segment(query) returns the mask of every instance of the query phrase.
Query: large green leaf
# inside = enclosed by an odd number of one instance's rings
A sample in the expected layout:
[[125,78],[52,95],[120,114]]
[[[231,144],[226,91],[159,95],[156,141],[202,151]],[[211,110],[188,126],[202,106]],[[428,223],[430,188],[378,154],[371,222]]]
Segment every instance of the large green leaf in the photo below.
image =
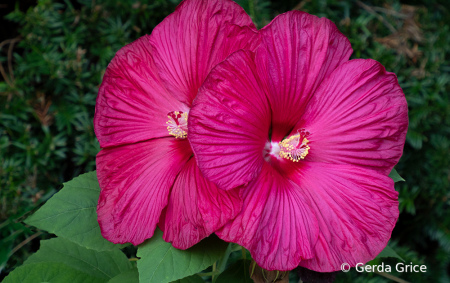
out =
[[102,237],[97,219],[96,208],[100,190],[95,171],[79,176],[64,184],[64,188],[49,200],[37,211],[25,220],[26,223],[68,239],[82,246],[100,251],[110,250],[118,246],[108,241]]
[[53,238],[53,239],[41,241],[41,247],[36,253],[30,256],[24,264],[29,264],[43,262],[56,262],[63,263],[68,266],[88,274],[94,277],[100,278],[108,280],[121,273],[129,270],[133,267],[125,255],[125,254],[118,249],[100,252],[80,246],[63,238]]
[[389,175],[390,178],[393,179],[394,182],[405,181],[397,172],[394,168],[393,168]]
[[236,283],[253,283],[253,281],[250,277],[249,267],[250,267],[251,260],[239,260],[226,269],[223,273],[220,274],[216,282],[217,283],[227,283],[231,282]]
[[170,243],[166,243],[162,238],[162,230],[156,229],[153,237],[139,246],[137,256],[141,258],[138,262],[139,276],[140,282],[151,283],[162,283],[171,282],[192,275],[205,269],[221,258],[227,248],[228,244],[215,236],[211,236],[203,240],[196,245],[186,250],[179,250],[174,248]]
[[4,279],[3,283],[74,283],[105,283],[108,281],[106,280],[94,277],[61,263],[47,262],[37,263],[24,265],[17,268]]
[[130,270],[120,274],[108,281],[108,283],[139,283],[139,274],[137,268],[134,268]]
[[388,246],[387,246],[375,257],[378,258],[382,258],[391,257],[399,259],[404,262],[406,261],[398,255],[393,249]]

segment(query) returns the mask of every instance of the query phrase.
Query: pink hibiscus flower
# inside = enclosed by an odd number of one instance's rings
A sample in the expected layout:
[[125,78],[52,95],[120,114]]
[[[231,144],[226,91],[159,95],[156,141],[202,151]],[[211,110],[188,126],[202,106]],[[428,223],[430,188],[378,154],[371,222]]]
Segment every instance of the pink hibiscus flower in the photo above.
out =
[[239,213],[242,203],[238,191],[224,192],[203,178],[195,162],[187,137],[189,132],[187,122],[188,113],[199,88],[210,70],[234,51],[244,48],[252,51],[259,43],[259,36],[251,20],[241,7],[229,0],[218,1],[210,0],[186,0],[179,5],[176,10],[154,29],[151,35],[143,37],[119,50],[106,70],[97,100],[94,122],[96,134],[102,148],[97,157],[97,173],[101,191],[97,209],[99,223],[104,237],[114,243],[130,242],[136,245],[151,237],[158,223],[163,232],[165,240],[182,249],[190,247],[222,226]]
[[349,42],[330,20],[298,12],[289,12],[279,16],[260,31],[262,43],[255,52],[237,51],[212,70],[202,86],[191,110],[188,121],[190,126],[189,139],[199,166],[205,177],[226,191],[241,186],[244,200],[243,208],[239,215],[216,232],[223,240],[237,243],[247,248],[260,266],[268,270],[292,270],[299,265],[315,271],[328,272],[339,270],[342,263],[353,265],[371,260],[386,246],[398,216],[398,194],[394,189],[394,182],[387,176],[401,156],[408,124],[406,100],[395,75],[386,71],[382,65],[373,60],[349,60],[352,50]]

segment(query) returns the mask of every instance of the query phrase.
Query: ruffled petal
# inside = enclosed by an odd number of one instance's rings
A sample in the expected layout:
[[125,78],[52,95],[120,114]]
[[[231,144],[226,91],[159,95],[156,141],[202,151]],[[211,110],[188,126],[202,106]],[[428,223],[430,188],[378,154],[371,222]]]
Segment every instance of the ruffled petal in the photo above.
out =
[[240,211],[242,206],[242,202],[239,196],[239,190],[224,191],[219,189],[212,183],[206,180],[201,174],[195,162],[195,158],[191,158],[185,165],[178,176],[171,191],[165,219],[164,231],[164,241],[172,243],[175,248],[186,249],[192,246],[211,234],[221,227],[227,222],[235,217]]
[[350,165],[340,165],[312,162],[303,162],[288,178],[298,184],[304,192],[310,196],[313,209],[319,225],[319,236],[314,248],[314,258],[300,262],[300,266],[316,271],[323,272],[339,271],[343,263],[347,263],[354,267],[357,263],[365,263],[375,258],[387,244],[399,215],[398,206],[398,194],[394,188],[394,182],[388,177],[376,171]]
[[270,125],[270,109],[261,84],[256,74],[255,65],[253,61],[253,53],[246,51],[238,51],[229,57],[212,71],[200,90],[189,115],[189,133],[188,137],[201,170],[205,177],[216,184],[221,189],[231,189],[249,182],[257,176],[263,164],[263,150],[268,137]]
[[94,128],[101,147],[106,147],[137,142],[159,137],[169,136],[166,123],[168,121],[167,114],[172,111],[189,111],[188,107],[171,96],[162,85],[152,58],[152,49],[149,42],[149,36],[144,36],[119,50],[107,68],[99,92],[96,103],[96,110],[94,118]]
[[256,53],[256,60],[258,68],[258,73],[269,89],[268,96],[273,111],[272,122],[273,127],[272,140],[279,141],[293,128],[303,114],[305,106],[323,80],[337,67],[348,60],[352,52],[350,42],[337,28],[330,20],[305,13],[296,11],[291,11],[278,16],[268,25],[261,30],[262,42]]
[[312,258],[314,245],[317,239],[318,231],[317,221],[310,207],[309,198],[299,186],[283,177],[266,162],[260,175],[243,190],[244,203],[242,212],[215,234],[226,241],[237,243],[247,248],[259,266],[267,270],[278,270],[282,271],[294,269],[303,260]]
[[146,239],[151,237],[160,218],[161,212],[168,202],[168,195],[177,175],[192,154],[187,140],[179,140],[172,138],[161,138],[139,143],[104,149],[97,155],[97,174],[101,190],[97,208],[98,220],[102,234],[105,238],[114,243],[123,243],[130,242],[136,246]]
[[401,157],[408,127],[407,103],[404,95],[399,85],[395,74],[386,72],[384,67],[376,61],[359,59],[349,61],[337,69],[321,86],[308,104],[306,111],[296,128],[304,128],[312,134],[308,137],[310,149],[306,160],[340,164],[353,164],[372,168],[387,175]]
[[185,0],[177,8],[175,12],[170,15],[153,30],[150,41],[155,50],[154,58],[162,79],[168,90],[181,101],[190,106],[197,93],[198,89],[212,68],[236,50],[243,49],[253,50],[259,43],[259,36],[250,18],[240,6],[231,0],[218,1],[212,0]]

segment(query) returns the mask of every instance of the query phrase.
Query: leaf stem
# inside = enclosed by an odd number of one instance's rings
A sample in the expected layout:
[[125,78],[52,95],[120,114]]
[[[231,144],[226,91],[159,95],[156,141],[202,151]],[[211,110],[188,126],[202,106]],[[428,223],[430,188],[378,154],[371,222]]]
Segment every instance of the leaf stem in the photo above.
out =
[[23,241],[12,250],[10,252],[7,257],[9,258],[9,257],[22,247],[28,243],[35,238],[44,233],[40,231],[36,233],[29,237]]
[[225,270],[228,259],[230,255],[234,251],[232,248],[233,243],[229,243],[229,244],[222,258],[219,260],[218,265],[218,269],[219,273],[223,272]]
[[215,282],[216,276],[214,273],[217,271],[217,262],[214,262],[212,269],[212,274],[213,272],[212,278],[212,282]]
[[399,283],[409,283],[409,282],[397,277],[387,273],[383,272],[374,271],[374,273],[378,274],[379,275],[392,280]]
[[216,272],[199,273],[197,273],[198,276],[203,277],[209,277],[214,275],[218,275],[221,273],[218,271],[214,271]]

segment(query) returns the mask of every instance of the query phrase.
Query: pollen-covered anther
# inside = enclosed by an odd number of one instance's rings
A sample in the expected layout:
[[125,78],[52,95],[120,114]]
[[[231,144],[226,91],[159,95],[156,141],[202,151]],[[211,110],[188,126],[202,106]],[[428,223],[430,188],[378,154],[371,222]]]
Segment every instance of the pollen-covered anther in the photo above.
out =
[[170,119],[165,123],[168,125],[167,128],[169,132],[169,134],[174,136],[177,138],[184,139],[187,137],[188,129],[187,125],[188,113],[180,111],[173,111],[168,113],[168,117]]
[[288,159],[294,162],[298,162],[306,157],[309,151],[310,147],[307,145],[309,141],[307,137],[310,133],[304,129],[300,129],[297,134],[291,136],[284,140],[279,143],[280,149],[279,153],[280,157]]

